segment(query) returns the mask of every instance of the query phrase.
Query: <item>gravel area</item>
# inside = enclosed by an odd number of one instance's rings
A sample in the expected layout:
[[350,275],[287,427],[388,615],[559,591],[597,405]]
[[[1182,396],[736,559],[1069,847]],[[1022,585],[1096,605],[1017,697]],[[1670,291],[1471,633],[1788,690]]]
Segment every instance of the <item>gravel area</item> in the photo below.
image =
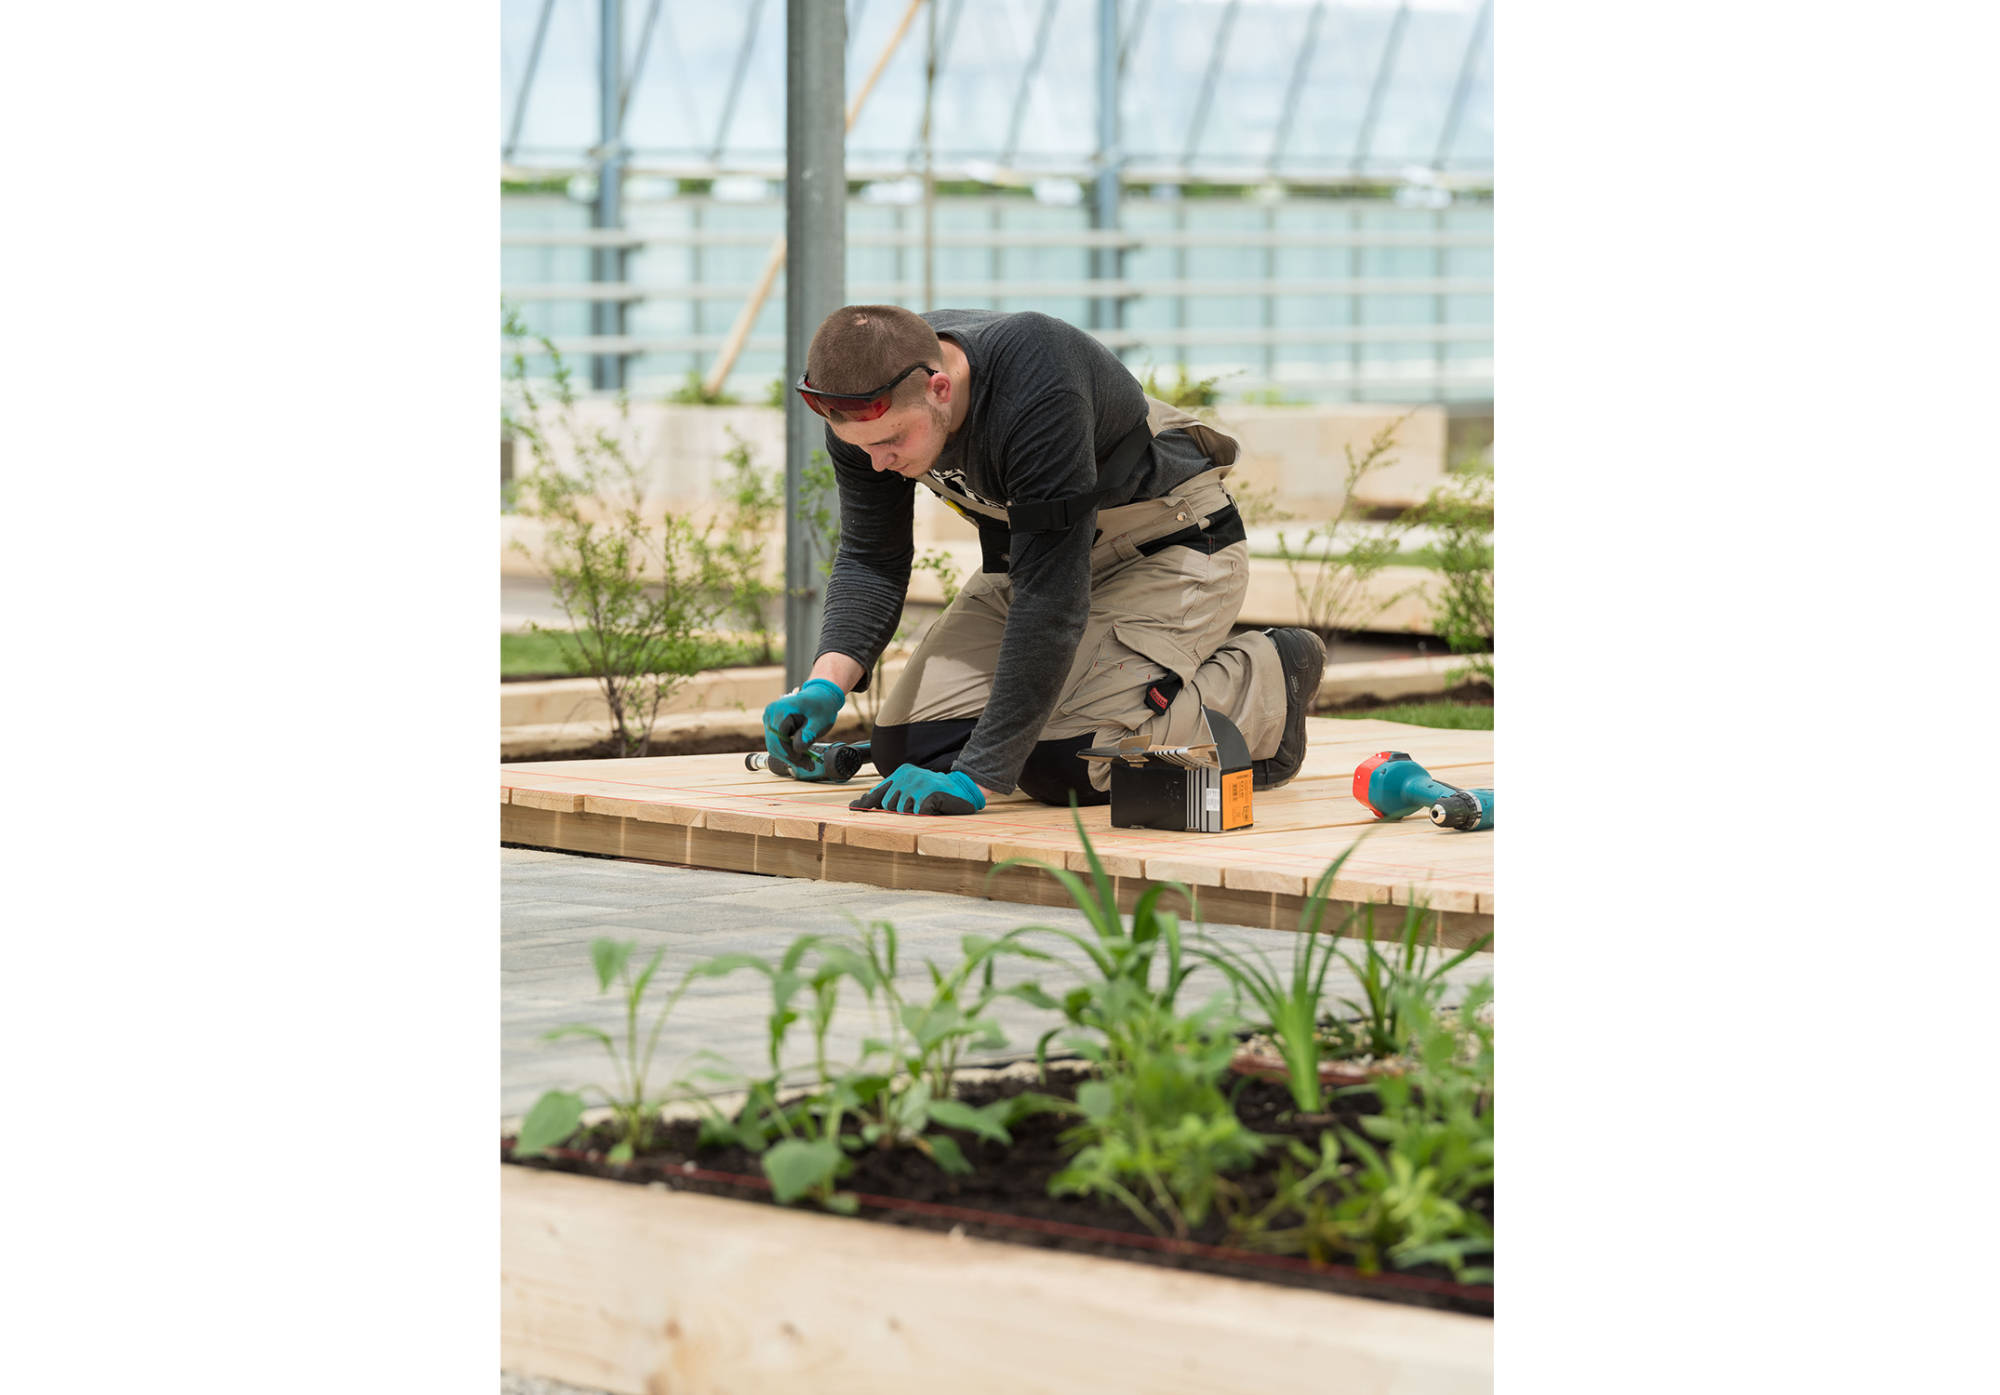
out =
[[542,1377],[523,1373],[503,1370],[501,1374],[501,1395],[608,1395],[608,1393],[589,1387],[576,1386]]

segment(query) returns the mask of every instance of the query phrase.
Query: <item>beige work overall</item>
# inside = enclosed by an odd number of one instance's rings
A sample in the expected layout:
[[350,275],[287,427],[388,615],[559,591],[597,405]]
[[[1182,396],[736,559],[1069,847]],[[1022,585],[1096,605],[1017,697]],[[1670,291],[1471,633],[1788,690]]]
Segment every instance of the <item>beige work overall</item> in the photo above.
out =
[[[1041,741],[1090,734],[1107,741],[1135,732],[1167,745],[1208,739],[1200,710],[1204,705],[1227,716],[1240,730],[1254,759],[1268,758],[1278,747],[1286,714],[1284,678],[1276,647],[1260,632],[1229,639],[1247,590],[1248,544],[1239,542],[1210,553],[1179,545],[1142,557],[1138,546],[1201,524],[1233,502],[1223,483],[1238,453],[1236,439],[1167,404],[1148,398],[1152,434],[1177,429],[1192,435],[1216,467],[1193,477],[1164,497],[1102,510],[1095,515],[1098,539],[1091,552],[1091,603],[1086,628]],[[983,572],[974,575],[928,632],[883,703],[877,723],[888,725],[978,717],[987,705],[1012,595],[1010,576]],[[1004,520],[1008,514],[940,484],[926,474],[920,482],[966,511]],[[1164,713],[1144,701],[1148,686],[1169,672],[1185,682]],[[1109,764],[1086,761],[1094,789],[1108,788]]]

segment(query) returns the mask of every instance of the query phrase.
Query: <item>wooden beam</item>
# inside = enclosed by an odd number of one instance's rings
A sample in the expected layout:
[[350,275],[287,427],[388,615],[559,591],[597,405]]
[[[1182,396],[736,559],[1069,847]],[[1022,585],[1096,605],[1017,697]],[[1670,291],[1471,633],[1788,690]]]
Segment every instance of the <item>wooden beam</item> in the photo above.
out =
[[1492,1322],[1469,1316],[898,1227],[502,1165],[502,1367],[626,1395],[792,1389],[835,1395],[938,1388],[962,1395],[1100,1395],[1107,1391],[1144,1391],[1152,1395],[1259,1395],[1300,1385],[1352,1395],[1483,1395],[1492,1387]]

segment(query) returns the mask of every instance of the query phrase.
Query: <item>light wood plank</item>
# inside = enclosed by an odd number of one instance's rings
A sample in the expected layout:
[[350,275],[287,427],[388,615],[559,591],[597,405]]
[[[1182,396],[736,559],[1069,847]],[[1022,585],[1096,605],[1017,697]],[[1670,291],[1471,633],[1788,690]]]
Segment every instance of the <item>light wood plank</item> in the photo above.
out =
[[1313,1386],[1352,1395],[1469,1395],[1492,1388],[1492,1323],[1486,1319],[953,1236],[503,1165],[502,1172],[502,1366],[625,1395],[797,1389],[832,1395],[949,1388],[957,1395],[1100,1395],[1107,1391],[1145,1391],[1152,1395],[1256,1395],[1296,1387],[1306,1371]]
[[[1041,902],[1062,897],[1059,882],[1033,868],[1016,868],[988,881],[993,866],[1019,856],[1087,873],[1072,811],[1009,795],[974,817],[916,817],[846,808],[866,783],[830,786],[790,781],[743,769],[740,755],[533,763],[503,767],[504,808],[681,830],[682,853],[697,864],[743,869],[797,868],[786,875],[817,875],[887,886]],[[1492,732],[1437,732],[1393,723],[1312,719],[1309,761],[1325,768],[1255,797],[1253,826],[1222,835],[1111,828],[1107,806],[1081,810],[1081,822],[1109,875],[1125,881],[1179,881],[1215,894],[1247,923],[1293,923],[1305,895],[1332,859],[1352,849],[1329,893],[1337,902],[1405,904],[1414,895],[1454,914],[1489,923],[1494,912],[1492,835],[1440,831],[1416,814],[1395,824],[1378,821],[1351,796],[1352,767],[1381,749],[1405,749],[1448,782],[1470,786],[1493,783]],[[592,825],[585,834],[595,846],[617,842],[615,834]],[[700,862],[710,849],[719,861]]]

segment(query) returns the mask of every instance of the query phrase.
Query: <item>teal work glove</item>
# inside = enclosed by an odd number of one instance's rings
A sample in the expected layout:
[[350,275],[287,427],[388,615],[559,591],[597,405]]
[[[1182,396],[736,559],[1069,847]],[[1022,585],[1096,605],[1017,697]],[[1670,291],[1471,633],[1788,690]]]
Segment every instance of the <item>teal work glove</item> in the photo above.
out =
[[780,697],[764,708],[763,721],[767,753],[773,760],[785,763],[799,780],[817,781],[829,778],[818,756],[810,750],[811,744],[830,731],[838,718],[847,695],[838,685],[822,677],[807,680],[797,691]]
[[985,808],[985,796],[975,782],[962,772],[938,772],[907,763],[898,767],[892,774],[849,805],[854,810],[879,809],[890,812],[922,814],[956,815],[975,813]]

